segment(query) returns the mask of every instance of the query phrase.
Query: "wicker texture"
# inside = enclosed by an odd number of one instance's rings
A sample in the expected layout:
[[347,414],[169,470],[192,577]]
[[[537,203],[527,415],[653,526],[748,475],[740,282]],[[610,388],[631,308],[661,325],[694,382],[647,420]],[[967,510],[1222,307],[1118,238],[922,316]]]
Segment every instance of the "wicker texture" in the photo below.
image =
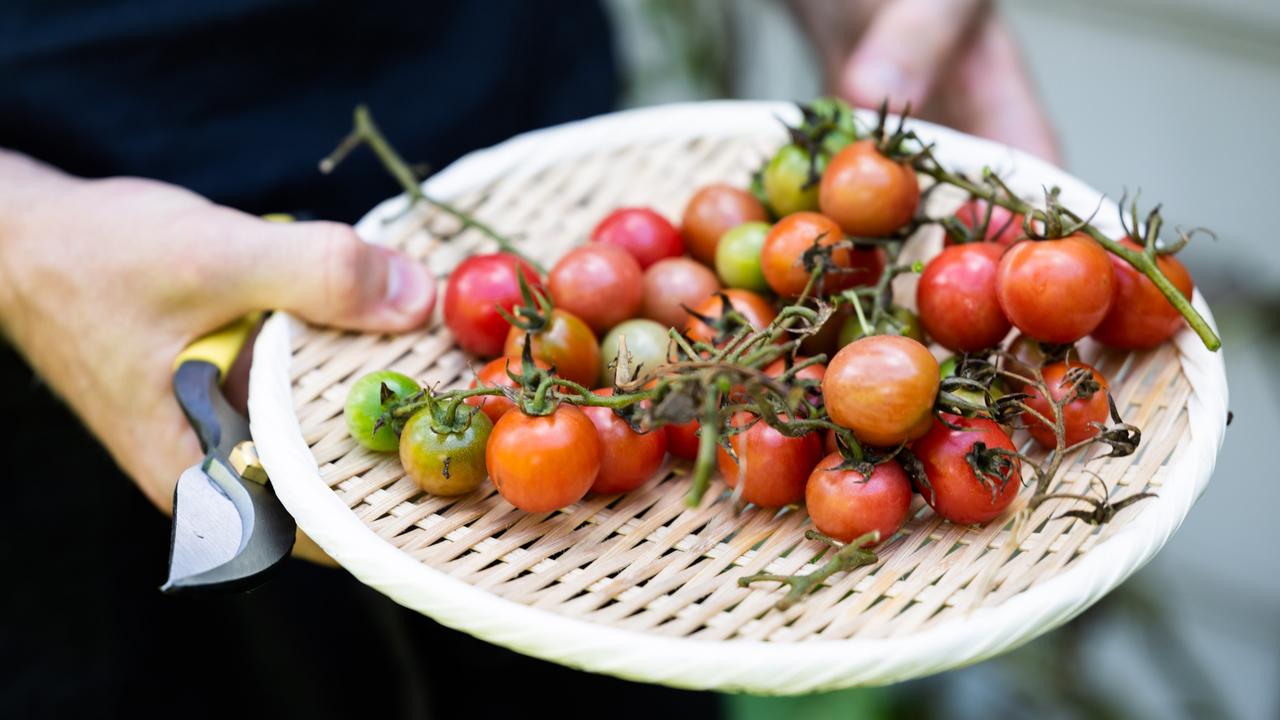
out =
[[[1003,519],[978,528],[941,522],[917,497],[904,531],[879,549],[881,563],[832,577],[831,584],[784,613],[772,608],[784,589],[767,582],[740,589],[737,578],[762,570],[779,573],[806,571],[821,546],[802,537],[809,524],[803,510],[733,512],[725,485],[718,478],[699,509],[683,505],[688,464],[670,461],[653,481],[624,496],[590,496],[561,512],[531,515],[512,508],[489,485],[461,498],[427,497],[402,472],[397,457],[360,449],[347,435],[341,413],[348,384],[365,372],[388,367],[444,389],[469,384],[476,361],[457,349],[441,322],[416,333],[393,337],[347,334],[289,321],[288,399],[320,479],[362,524],[402,556],[502,600],[571,619],[589,633],[592,626],[648,636],[715,641],[712,647],[792,645],[809,640],[906,639],[968,622],[976,608],[1000,606],[1068,571],[1140,516],[1171,502],[1163,496],[1132,505],[1102,528],[1059,514],[1080,504],[1054,500],[1040,507],[1021,530],[1015,552],[1010,519],[1031,494],[1026,489]],[[751,169],[784,139],[780,130],[758,122],[727,137],[644,137],[573,148],[568,157],[533,159],[449,199],[522,242],[522,248],[548,265],[583,240],[598,219],[617,205],[650,205],[674,219],[696,187],[713,180],[745,185]],[[1165,494],[1165,482],[1181,462],[1210,467],[1220,435],[1194,439],[1188,412],[1194,389],[1185,369],[1186,336],[1144,353],[1123,354],[1084,344],[1081,353],[1110,379],[1122,416],[1143,429],[1143,446],[1130,458],[1096,459],[1097,451],[1078,453],[1065,462],[1054,489],[1079,493],[1097,492],[1093,472],[1105,482],[1113,499],[1144,491]],[[386,205],[360,226],[366,236],[425,257],[441,275],[471,251],[488,248],[482,235],[421,206],[406,214]],[[614,659],[572,657],[572,647],[549,650],[483,630],[484,620],[467,630],[551,659],[614,673],[697,687],[738,687],[777,692],[884,681],[931,670],[922,666],[798,678],[780,673],[776,681],[714,676],[714,670],[692,680],[665,678]],[[935,669],[989,655],[1066,620],[1093,600],[1082,594],[1078,602],[958,658],[938,658]],[[1172,524],[1148,538],[1145,556],[1092,583],[1094,598],[1126,576],[1167,538],[1201,489],[1181,489],[1186,507],[1164,508]],[[910,241],[908,253],[927,258],[941,245],[937,228],[926,228]],[[292,478],[279,478],[271,460],[286,453],[267,442],[262,453],[287,505]],[[963,199],[943,190],[929,197],[931,214],[949,212]],[[898,300],[912,303],[914,277],[897,279]],[[342,562],[342,549],[326,545],[324,528],[302,527]],[[267,404],[264,378],[254,377],[254,404]],[[1035,192],[1036,178],[1014,176],[1016,188]],[[259,415],[255,415],[255,437],[263,447]],[[1217,367],[1200,373],[1216,380]],[[997,167],[1010,156],[990,158]],[[1029,447],[1025,432],[1014,439]]]

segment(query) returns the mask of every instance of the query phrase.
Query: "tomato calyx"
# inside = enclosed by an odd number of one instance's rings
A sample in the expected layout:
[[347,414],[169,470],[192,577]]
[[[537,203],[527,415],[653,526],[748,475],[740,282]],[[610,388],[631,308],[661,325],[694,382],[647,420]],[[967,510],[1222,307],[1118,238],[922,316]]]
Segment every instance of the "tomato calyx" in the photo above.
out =
[[1065,511],[1053,519],[1076,518],[1095,526],[1099,526],[1111,521],[1121,510],[1142,500],[1157,497],[1157,493],[1147,492],[1138,492],[1116,501],[1109,501],[1110,490],[1100,476],[1088,470],[1092,476],[1091,489],[1095,483],[1100,487],[1100,497],[1075,493],[1054,493],[1044,496],[1043,501],[1061,499],[1085,502],[1092,506],[1090,510],[1078,509]]
[[522,273],[517,275],[521,293],[523,300],[523,304],[517,306],[510,312],[501,307],[497,308],[498,312],[513,326],[527,332],[526,347],[528,337],[547,327],[550,322],[551,314],[554,308],[548,295],[540,289],[531,287]]
[[869,132],[869,138],[874,141],[876,149],[886,158],[896,162],[913,163],[929,148],[920,141],[914,131],[905,129],[905,125],[911,114],[911,104],[907,104],[899,116],[897,127],[891,131],[888,127],[889,110],[887,97],[879,106],[877,125]]
[[983,486],[990,490],[993,501],[1000,495],[1011,480],[1019,477],[1020,461],[1024,459],[1020,454],[1002,448],[988,447],[982,440],[974,443],[964,457],[965,461]]

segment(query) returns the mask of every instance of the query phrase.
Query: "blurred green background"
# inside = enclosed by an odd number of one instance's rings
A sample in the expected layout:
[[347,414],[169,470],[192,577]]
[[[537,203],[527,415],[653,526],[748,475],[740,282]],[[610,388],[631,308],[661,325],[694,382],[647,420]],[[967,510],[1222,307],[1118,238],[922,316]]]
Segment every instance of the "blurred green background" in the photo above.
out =
[[[1174,539],[1150,565],[1079,620],[1004,657],[970,668],[890,688],[787,699],[725,698],[733,716],[744,719],[925,717],[976,718],[1280,717],[1280,576],[1274,556],[1280,529],[1272,514],[1280,498],[1271,444],[1280,434],[1276,354],[1280,347],[1280,251],[1272,218],[1280,156],[1280,3],[1273,0],[1021,0],[997,5],[1015,31],[1060,136],[1068,170],[1112,196],[1140,187],[1146,200],[1163,202],[1170,224],[1212,228],[1219,240],[1197,240],[1182,256],[1213,309],[1222,333],[1234,414],[1212,483]],[[610,0],[627,76],[626,103],[631,106],[714,97],[804,100],[823,93],[821,72],[787,8],[778,0]]]

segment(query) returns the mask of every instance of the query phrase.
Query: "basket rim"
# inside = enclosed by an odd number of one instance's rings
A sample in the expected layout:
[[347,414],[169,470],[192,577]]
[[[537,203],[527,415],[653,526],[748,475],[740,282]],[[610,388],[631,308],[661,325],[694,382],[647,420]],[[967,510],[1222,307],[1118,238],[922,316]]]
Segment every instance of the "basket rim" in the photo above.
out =
[[[255,342],[249,400],[251,433],[279,498],[307,535],[356,578],[398,602],[452,628],[532,656],[581,669],[683,688],[795,694],[852,686],[886,684],[966,665],[1011,649],[1070,620],[1148,562],[1176,530],[1209,481],[1225,430],[1227,387],[1222,351],[1210,352],[1188,328],[1173,339],[1192,390],[1187,402],[1190,443],[1170,470],[1159,499],[1065,569],[996,605],[977,608],[963,617],[890,638],[815,639],[791,644],[752,640],[707,641],[626,630],[509,601],[421,563],[374,533],[323,481],[294,412],[290,374],[292,317],[280,311],[269,319]],[[426,192],[445,199],[492,181],[501,173],[532,172],[568,155],[649,138],[728,137],[777,129],[778,118],[795,118],[794,105],[765,101],[713,101],[664,105],[618,112],[522,134],[491,148],[468,154],[422,185]],[[940,156],[959,148],[984,158],[1006,158],[1019,169],[1062,186],[1065,195],[1084,194],[1096,200],[1101,193],[1044,161],[1008,147],[914,119],[909,124],[923,136],[938,142]],[[383,220],[405,210],[408,200],[402,195],[380,203],[355,226],[363,238],[374,239]],[[1198,289],[1192,302],[1212,326],[1216,324]]]

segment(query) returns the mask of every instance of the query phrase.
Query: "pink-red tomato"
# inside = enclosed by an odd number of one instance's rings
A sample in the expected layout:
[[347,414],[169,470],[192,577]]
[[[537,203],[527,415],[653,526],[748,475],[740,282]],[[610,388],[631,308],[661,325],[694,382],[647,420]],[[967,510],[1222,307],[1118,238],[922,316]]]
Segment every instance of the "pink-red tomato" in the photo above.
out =
[[917,303],[920,320],[929,336],[945,347],[955,352],[971,352],[995,346],[1010,332],[1011,324],[1004,314],[997,297],[996,278],[1003,247],[994,243],[978,242],[949,247],[928,263],[917,284]]
[[542,285],[538,274],[528,263],[509,253],[493,253],[469,257],[459,264],[449,276],[445,294],[443,312],[446,325],[464,350],[485,357],[500,356],[510,325],[498,311],[499,306],[508,312],[523,302],[517,273],[523,274],[529,286],[540,290]]
[[[602,494],[613,494],[627,492],[640,486],[653,477],[662,464],[667,448],[667,434],[662,429],[640,434],[609,408],[584,406],[582,410],[595,426],[600,440],[602,452],[600,472],[590,490]],[[609,396],[614,393],[610,387],[593,391],[599,395]]]
[[639,314],[643,297],[642,274],[640,266],[633,256],[619,246],[605,243],[599,243],[576,248],[564,256],[551,270],[548,280],[552,300],[556,306],[577,316],[587,323],[596,334],[603,334],[615,325]]
[[920,489],[925,501],[943,518],[959,524],[984,523],[996,518],[1014,501],[1021,486],[1019,461],[1015,456],[1005,470],[993,467],[980,478],[974,471],[967,458],[977,443],[982,442],[987,448],[1015,452],[1015,448],[1009,437],[999,425],[988,419],[943,415],[951,424],[963,428],[956,431],[935,419],[930,431],[912,444],[911,449],[922,464],[929,485]]
[[[804,495],[806,482],[812,470],[822,456],[822,437],[816,433],[808,433],[799,437],[787,437],[760,420],[746,430],[731,436],[729,441],[737,457],[737,461],[722,447],[717,448],[717,460],[719,468],[730,487],[735,488],[742,482],[742,497],[747,501],[760,507],[773,508],[800,502]],[[744,427],[755,417],[744,412],[735,414],[731,424],[736,427]]]
[[806,507],[815,526],[820,532],[846,543],[872,531],[879,531],[879,541],[886,541],[902,526],[909,512],[913,491],[908,477],[897,461],[891,460],[875,465],[869,478],[858,470],[836,469],[845,459],[837,452],[833,452],[821,460],[808,479],[805,490]]
[[[777,312],[773,305],[761,295],[741,289],[725,289],[722,294],[728,298],[730,306],[747,320],[749,325],[755,330],[764,328],[775,319]],[[693,340],[710,344],[715,342],[716,331],[706,323],[696,317],[690,316],[685,327],[686,334]],[[715,320],[723,314],[724,306],[720,293],[704,299],[700,304],[692,308],[697,314]]]
[[[1063,407],[1063,416],[1066,446],[1071,446],[1095,436],[1100,432],[1099,424],[1105,424],[1109,416],[1108,390],[1110,385],[1101,373],[1090,365],[1077,361],[1063,361],[1048,365],[1042,370],[1045,384],[1053,401],[1059,401],[1071,391],[1073,384],[1066,376],[1074,367],[1087,370],[1092,381],[1099,387],[1095,390],[1076,393],[1077,397]],[[1052,427],[1031,413],[1023,413],[1023,421],[1032,437],[1042,446],[1048,448],[1056,448],[1056,439]],[[1022,390],[1030,396],[1025,401],[1028,407],[1048,420],[1053,420],[1053,414],[1048,400],[1032,385],[1028,385]]]
[[[1120,257],[1109,253],[1115,274],[1115,294],[1110,310],[1092,334],[1095,339],[1109,346],[1127,349],[1143,349],[1153,347],[1165,341],[1184,325],[1183,317],[1168,301],[1153,282]],[[1191,298],[1194,287],[1191,277],[1184,265],[1172,255],[1157,256],[1157,266],[1185,298]],[[1127,238],[1120,242],[1131,249],[1142,251],[1141,246]]]
[[712,184],[700,188],[690,199],[684,210],[681,229],[690,255],[706,265],[714,265],[719,240],[726,232],[747,222],[768,221],[768,216],[762,204],[750,192],[724,184]]
[[[469,388],[491,387],[514,388],[516,384],[508,373],[508,366],[512,373],[519,375],[524,367],[520,357],[510,358],[504,356],[489,361],[477,373]],[[494,424],[506,413],[514,407],[514,403],[502,394],[492,396],[476,396],[465,398],[464,403],[480,408]],[[549,369],[549,365],[542,361],[535,359],[535,366],[544,369]]]
[[[964,226],[974,232],[985,220],[987,222],[982,240],[1007,246],[1012,244],[1023,236],[1022,217],[999,205],[990,205],[984,200],[975,198],[969,200],[955,212],[954,217]],[[957,240],[948,233],[944,241],[945,246],[950,246]],[[986,216],[990,206],[990,217]]]
[[684,306],[694,307],[722,288],[716,273],[704,265],[688,257],[661,259],[644,271],[642,315],[668,327],[683,328],[689,318]]
[[648,207],[619,208],[605,217],[591,232],[591,241],[617,245],[632,255],[643,270],[664,258],[681,256],[684,252],[684,242],[679,232],[666,218]]
[[697,457],[700,438],[698,434],[700,424],[696,419],[687,423],[666,425],[664,429],[668,440],[667,450],[672,456],[687,459],[693,459]]
[[829,362],[822,384],[824,402],[831,419],[836,423],[853,431],[855,438],[872,446],[891,447],[919,437],[929,430],[932,410],[940,383],[939,365],[927,348],[915,340],[900,336],[879,335],[861,338],[841,349]]
[[858,237],[882,237],[890,235],[911,221],[919,202],[920,192],[918,180],[910,165],[890,159],[881,154],[872,140],[861,140],[847,146],[832,158],[823,174],[819,188],[819,203],[822,213],[837,222],[846,234]]
[[514,506],[527,512],[548,512],[563,508],[581,499],[593,485],[600,470],[602,453],[600,440],[594,424],[581,410],[569,405],[560,405],[551,415],[531,416],[519,411],[507,412],[492,429],[486,450],[486,464],[492,481],[501,495]]
[[[600,371],[600,349],[596,337],[586,323],[576,316],[556,307],[551,313],[546,326],[534,332],[532,338],[532,354],[535,360],[541,360],[554,368],[559,376],[588,387],[594,385]],[[521,358],[527,332],[515,326],[510,326],[503,353],[508,357]]]
[[[781,219],[768,232],[760,256],[761,267],[767,284],[778,294],[785,297],[798,297],[809,283],[810,272],[804,268],[803,257],[816,243],[821,247],[834,245],[844,240],[844,232],[834,220],[815,212],[798,212]],[[831,261],[835,267],[826,272],[811,294],[821,296],[836,293],[855,286],[875,285],[885,269],[886,258],[883,250],[875,246],[864,248],[839,248],[831,251]]]
[[1009,248],[1002,256],[997,273],[997,295],[1005,316],[1020,330],[1036,339],[1053,343],[1071,343],[1089,334],[1103,321],[1111,306],[1114,292],[1114,272],[1108,253],[1092,238],[1081,232],[1055,240],[1019,242]]

